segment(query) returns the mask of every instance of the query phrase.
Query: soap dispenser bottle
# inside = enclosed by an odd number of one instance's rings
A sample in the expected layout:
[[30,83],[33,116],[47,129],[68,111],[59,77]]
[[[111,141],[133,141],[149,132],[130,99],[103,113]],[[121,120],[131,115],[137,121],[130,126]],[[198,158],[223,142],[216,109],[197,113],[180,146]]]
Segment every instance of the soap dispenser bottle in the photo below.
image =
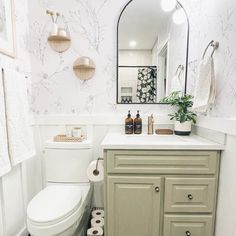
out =
[[130,111],[128,111],[128,114],[126,119],[125,120],[125,134],[133,134],[133,129],[134,131],[133,124],[133,119],[131,117]]
[[134,120],[134,134],[141,134],[142,132],[142,119],[140,117],[139,111],[137,111],[137,114],[135,119]]

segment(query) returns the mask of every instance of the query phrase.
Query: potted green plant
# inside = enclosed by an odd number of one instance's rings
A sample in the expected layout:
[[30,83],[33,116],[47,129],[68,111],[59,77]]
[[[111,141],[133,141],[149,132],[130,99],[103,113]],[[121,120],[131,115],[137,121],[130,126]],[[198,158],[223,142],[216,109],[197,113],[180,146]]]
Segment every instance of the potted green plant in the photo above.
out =
[[174,91],[176,92],[172,92],[168,97],[163,98],[161,102],[171,104],[169,105],[175,106],[177,107],[177,111],[173,114],[169,114],[169,115],[173,121],[175,118],[175,124],[174,131],[176,135],[190,135],[191,131],[191,127],[192,123],[196,124],[196,113],[193,112],[189,110],[193,105],[193,96],[188,94],[184,95],[179,91]]

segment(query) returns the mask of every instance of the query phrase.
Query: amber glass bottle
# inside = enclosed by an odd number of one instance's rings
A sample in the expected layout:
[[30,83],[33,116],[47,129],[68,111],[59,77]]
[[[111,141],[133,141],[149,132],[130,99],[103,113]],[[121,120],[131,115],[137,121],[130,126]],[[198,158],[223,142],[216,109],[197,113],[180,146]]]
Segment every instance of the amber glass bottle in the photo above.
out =
[[142,119],[140,117],[139,111],[137,111],[137,114],[135,119],[134,120],[134,134],[141,134],[142,132]]
[[130,111],[128,111],[128,114],[126,119],[125,120],[125,134],[133,134],[133,129],[134,131],[133,124],[133,119],[131,117]]

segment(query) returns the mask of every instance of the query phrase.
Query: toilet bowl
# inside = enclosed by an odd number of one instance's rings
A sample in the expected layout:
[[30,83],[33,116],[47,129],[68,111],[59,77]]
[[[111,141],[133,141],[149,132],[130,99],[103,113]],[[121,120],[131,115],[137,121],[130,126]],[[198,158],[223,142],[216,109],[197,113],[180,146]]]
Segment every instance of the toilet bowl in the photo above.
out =
[[75,235],[79,235],[78,231],[84,231],[83,229],[78,227],[82,221],[82,219],[88,217],[90,207],[91,197],[91,189],[89,184],[80,185],[60,184],[54,184],[48,186],[44,189],[32,199],[28,206],[27,211],[27,226],[29,233],[33,236],[70,236],[77,234]]
[[92,141],[88,139],[80,143],[57,143],[49,140],[45,144],[44,154],[43,158],[44,162],[44,170],[46,183],[46,187],[35,196],[30,202],[27,209],[27,229],[31,236],[84,236],[88,222],[91,204],[91,197],[92,193],[90,184],[87,175],[86,170],[89,164],[92,160]]

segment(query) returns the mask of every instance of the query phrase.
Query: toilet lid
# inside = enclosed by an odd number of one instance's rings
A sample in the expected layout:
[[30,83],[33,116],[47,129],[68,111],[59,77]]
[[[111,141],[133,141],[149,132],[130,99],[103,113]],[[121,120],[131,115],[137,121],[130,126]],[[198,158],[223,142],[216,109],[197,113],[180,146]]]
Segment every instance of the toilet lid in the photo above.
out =
[[29,219],[35,222],[41,223],[45,223],[59,220],[72,214],[80,205],[82,197],[81,196],[81,189],[77,186],[69,186],[63,185],[61,186],[53,185],[45,188],[32,199],[28,206],[27,210],[27,214]]

